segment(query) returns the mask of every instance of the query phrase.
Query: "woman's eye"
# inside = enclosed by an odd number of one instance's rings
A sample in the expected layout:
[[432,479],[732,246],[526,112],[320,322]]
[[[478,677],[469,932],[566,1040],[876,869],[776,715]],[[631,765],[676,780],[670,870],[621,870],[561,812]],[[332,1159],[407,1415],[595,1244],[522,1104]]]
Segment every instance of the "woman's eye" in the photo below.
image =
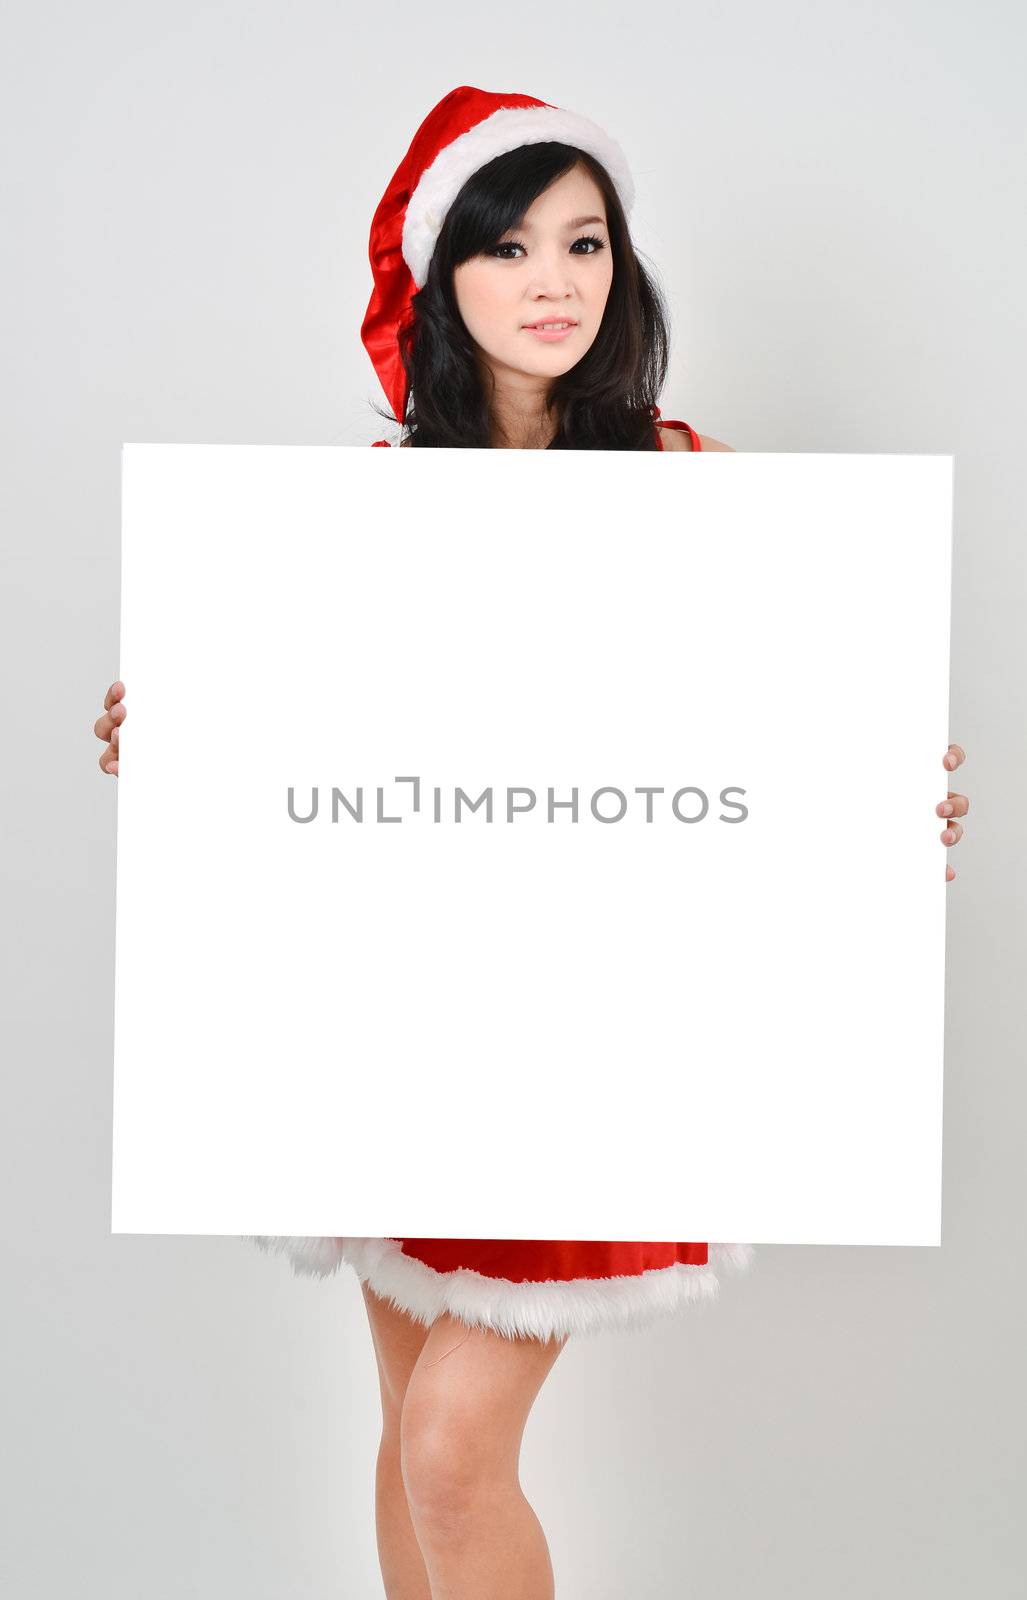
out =
[[[593,235],[578,237],[571,248],[578,254],[594,254],[605,247],[603,240]],[[524,250],[525,246],[520,241],[505,241],[489,249],[484,253],[495,258],[508,260],[516,258],[500,253],[508,251]],[[576,246],[581,244],[590,245],[591,249],[582,251],[576,250]]]

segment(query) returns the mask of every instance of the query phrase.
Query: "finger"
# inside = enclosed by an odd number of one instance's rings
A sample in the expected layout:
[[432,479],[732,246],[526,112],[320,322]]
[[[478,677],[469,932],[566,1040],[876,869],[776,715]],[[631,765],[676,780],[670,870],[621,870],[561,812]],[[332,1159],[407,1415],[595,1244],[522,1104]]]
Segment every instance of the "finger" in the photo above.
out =
[[946,865],[946,881],[951,882],[956,876],[955,870],[950,865]]
[[125,685],[121,680],[117,680],[110,687],[104,699],[104,707],[109,710],[114,703],[121,700],[125,693]]
[[99,717],[94,725],[94,733],[105,741],[110,741],[114,729],[123,723],[127,715],[127,708],[119,702],[113,705],[111,709]]
[[969,808],[969,801],[967,796],[949,790],[947,800],[940,803],[936,808],[936,814],[943,817],[960,816],[965,816]]
[[118,774],[118,753],[116,747],[109,745],[101,754],[98,759],[101,770],[114,775]]
[[941,832],[940,836],[941,840],[946,846],[951,846],[959,842],[963,835],[963,827],[956,821],[952,821],[948,827]]
[[965,752],[962,747],[956,744],[950,744],[948,750],[943,758],[943,764],[947,770],[953,770],[966,759]]

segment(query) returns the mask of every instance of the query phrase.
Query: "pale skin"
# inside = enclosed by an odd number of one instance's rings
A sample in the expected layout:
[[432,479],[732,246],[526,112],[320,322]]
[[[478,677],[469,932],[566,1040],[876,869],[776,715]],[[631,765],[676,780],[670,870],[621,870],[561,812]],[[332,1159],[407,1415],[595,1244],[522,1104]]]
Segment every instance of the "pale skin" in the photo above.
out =
[[[519,1459],[524,1428],[538,1393],[567,1341],[506,1337],[444,1315],[427,1328],[362,1284],[378,1372],[383,1421],[376,1468],[375,1502],[378,1549],[387,1600],[553,1600],[554,1573],[544,1532],[519,1483]],[[602,193],[586,169],[576,167],[554,182],[491,252],[462,263],[453,273],[457,302],[483,367],[494,379],[492,444],[497,448],[546,448],[556,428],[542,406],[551,381],[580,360],[596,337],[612,281],[613,267]],[[105,744],[98,762],[104,773],[118,774],[125,685],[118,679],[108,690],[93,732]],[[935,814],[947,821],[939,837],[947,848],[960,841],[969,800],[950,789]],[[546,344],[525,329],[531,321],[571,318],[576,325],[564,340]],[[687,432],[663,428],[664,450],[691,450]],[[962,746],[951,744],[941,760],[947,773],[966,760]],[[701,434],[703,451],[727,451],[733,447]],[[946,864],[947,882],[956,876]]]

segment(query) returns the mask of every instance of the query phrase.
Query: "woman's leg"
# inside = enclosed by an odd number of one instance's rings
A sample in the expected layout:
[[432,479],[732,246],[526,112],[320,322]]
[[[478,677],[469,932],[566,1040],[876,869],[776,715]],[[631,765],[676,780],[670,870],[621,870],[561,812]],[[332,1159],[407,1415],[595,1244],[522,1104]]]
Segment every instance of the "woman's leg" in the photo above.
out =
[[409,1379],[430,1331],[362,1283],[378,1368],[382,1403],[383,1425],[376,1467],[375,1500],[377,1546],[387,1600],[433,1600],[425,1564],[412,1523],[400,1465],[400,1420]]
[[403,1477],[414,1529],[425,1561],[432,1600],[553,1600],[554,1578],[545,1533],[520,1487],[518,1465],[523,1431],[534,1400],[567,1340],[512,1339],[442,1316],[432,1325],[408,1381],[401,1416],[401,1456]]

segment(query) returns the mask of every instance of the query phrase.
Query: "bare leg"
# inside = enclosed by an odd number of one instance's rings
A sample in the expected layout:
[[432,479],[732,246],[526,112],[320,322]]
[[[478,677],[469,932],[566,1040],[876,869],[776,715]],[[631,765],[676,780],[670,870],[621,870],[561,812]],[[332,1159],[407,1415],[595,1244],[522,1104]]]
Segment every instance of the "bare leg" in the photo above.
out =
[[518,1468],[523,1431],[534,1400],[567,1340],[510,1339],[443,1315],[432,1325],[407,1383],[401,1418],[401,1462],[410,1513],[430,1581],[431,1600],[553,1600],[554,1580],[549,1551],[541,1525],[521,1489]]
[[387,1600],[433,1600],[425,1564],[412,1523],[400,1466],[400,1431],[401,1413],[409,1379],[430,1331],[362,1283],[378,1368],[382,1402],[383,1426],[376,1467],[375,1500],[377,1546]]

